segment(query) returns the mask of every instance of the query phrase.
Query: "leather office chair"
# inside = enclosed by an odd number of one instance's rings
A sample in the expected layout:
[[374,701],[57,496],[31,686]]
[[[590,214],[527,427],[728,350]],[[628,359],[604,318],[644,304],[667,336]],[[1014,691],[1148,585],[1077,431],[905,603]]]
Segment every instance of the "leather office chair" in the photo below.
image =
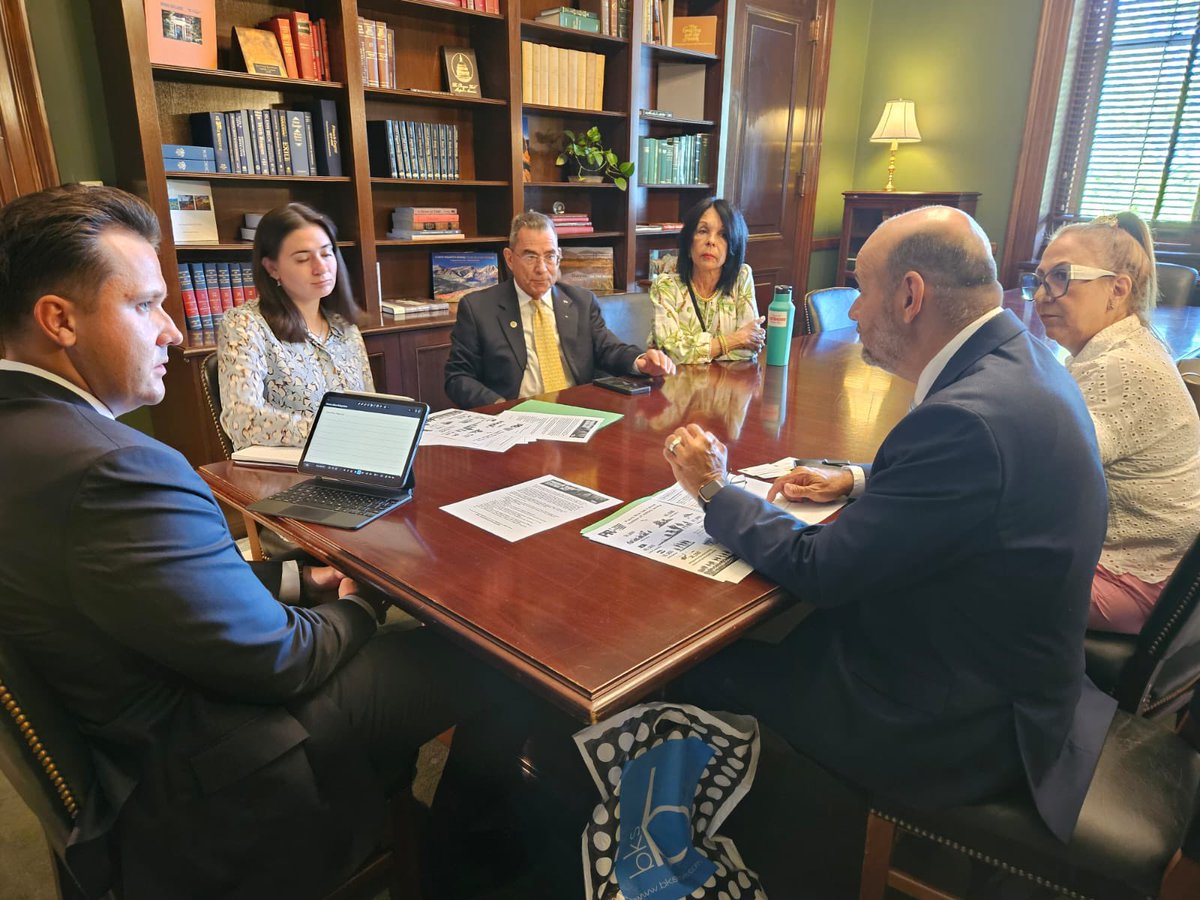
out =
[[932,841],[975,860],[1024,878],[1064,898],[1157,898],[1176,900],[1200,897],[1200,749],[1158,724],[1120,711],[1109,733],[1073,837],[1066,846],[1058,841],[1039,818],[1027,788],[993,802],[938,812],[915,811],[884,802],[874,803],[868,821],[860,900],[882,900],[889,887],[907,896],[948,900],[954,896],[893,865],[892,852],[898,832]]
[[806,334],[814,334],[829,330],[853,326],[855,323],[848,317],[848,311],[860,293],[856,288],[844,287],[834,287],[810,291],[804,298],[804,318]]
[[1199,535],[1181,560],[1163,590],[1140,633],[1134,636],[1089,630],[1085,640],[1086,672],[1101,689],[1117,698],[1121,709],[1133,715],[1157,718],[1176,712],[1185,703],[1200,679],[1200,539]]
[[[82,900],[86,896],[64,863],[64,850],[74,822],[95,778],[88,745],[52,690],[30,669],[8,638],[0,635],[0,770],[41,823],[53,856],[58,893],[61,900]],[[409,790],[393,796],[390,806],[391,839],[386,847],[376,852],[355,874],[328,896],[327,900],[375,897],[385,884],[392,900],[412,900],[422,895],[419,853],[423,837],[419,823],[424,814]]]
[[1200,305],[1200,300],[1195,299],[1194,290],[1200,275],[1195,268],[1166,262],[1157,262],[1156,266],[1159,294],[1158,305],[1165,307],[1182,307],[1192,305]]
[[607,326],[621,341],[645,349],[653,329],[654,319],[654,310],[648,293],[644,292],[597,295],[599,307]]
[[53,856],[55,880],[60,898],[80,898],[84,895],[63,861],[66,843],[82,803],[94,779],[91,757],[82,736],[49,689],[28,667],[7,638],[0,636],[0,769],[41,824]]
[[1198,413],[1200,413],[1200,372],[1187,372],[1182,374],[1184,382],[1197,408]]

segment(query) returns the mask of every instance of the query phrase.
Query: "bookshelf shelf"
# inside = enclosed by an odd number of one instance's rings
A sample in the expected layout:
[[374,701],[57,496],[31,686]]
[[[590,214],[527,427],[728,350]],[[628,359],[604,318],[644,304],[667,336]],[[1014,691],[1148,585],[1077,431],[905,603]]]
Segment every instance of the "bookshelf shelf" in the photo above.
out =
[[[195,253],[200,252],[234,252],[238,251],[249,252],[253,251],[253,243],[248,241],[238,241],[240,242],[198,243],[178,243],[174,245],[177,252]],[[342,249],[353,248],[359,245],[355,241],[337,241],[337,246]]]
[[523,19],[520,26],[522,39],[576,49],[607,53],[615,53],[631,45],[629,39],[583,31],[581,30]]
[[[436,2],[438,0],[398,0],[395,4],[397,13],[443,17],[460,17],[504,22],[506,17],[502,14],[491,13],[463,8],[451,3]],[[371,12],[372,7],[364,5],[360,10],[364,15]]]
[[159,81],[222,86],[234,88],[253,88],[277,91],[335,93],[345,91],[346,83],[258,75],[219,69],[215,70],[159,64],[152,64],[150,68],[155,80]]
[[645,122],[653,126],[662,126],[670,128],[711,129],[716,123],[711,119],[693,119],[682,117],[663,118],[658,116],[639,114],[640,121]]
[[624,238],[625,233],[618,231],[604,231],[598,230],[593,232],[582,234],[561,234],[558,236],[560,244],[565,242],[582,241],[597,239]]
[[421,179],[403,179],[387,177],[373,177],[369,180],[374,187],[398,187],[415,186],[425,188],[431,187],[444,188],[473,187],[509,187],[511,182],[500,180],[443,180]]
[[453,246],[507,243],[508,235],[469,235],[464,238],[449,240],[423,240],[411,241],[392,239],[379,239],[375,242],[377,247],[398,248],[421,248],[433,246],[442,249]]
[[459,97],[446,92],[441,92],[413,89],[365,88],[364,93],[368,98],[389,101],[410,101],[415,103],[451,106],[489,106],[504,107],[508,105],[508,100],[489,98]]
[[555,181],[557,182],[526,182],[524,187],[535,189],[553,189],[618,190],[615,184],[608,182],[598,183],[592,182]]
[[640,186],[647,189],[658,190],[666,190],[670,189],[677,190],[708,190],[712,188],[712,184],[704,183],[678,184],[669,183],[653,183],[649,184],[641,184]]
[[521,107],[526,113],[546,116],[580,118],[589,118],[628,119],[628,114],[624,112],[603,110],[591,110],[579,108],[525,103]]
[[348,176],[305,176],[283,175],[251,175],[236,173],[205,173],[173,171],[167,170],[166,177],[173,179],[186,179],[197,180],[269,183],[280,182],[293,182],[323,184],[349,184],[353,180]]
[[668,61],[678,61],[701,62],[710,64],[720,62],[720,57],[716,55],[698,51],[684,49],[657,44],[643,43],[643,49],[649,49],[652,55]]
[[666,237],[675,238],[682,232],[680,228],[675,230],[652,231],[644,232],[636,232],[636,238],[641,239],[653,239]]

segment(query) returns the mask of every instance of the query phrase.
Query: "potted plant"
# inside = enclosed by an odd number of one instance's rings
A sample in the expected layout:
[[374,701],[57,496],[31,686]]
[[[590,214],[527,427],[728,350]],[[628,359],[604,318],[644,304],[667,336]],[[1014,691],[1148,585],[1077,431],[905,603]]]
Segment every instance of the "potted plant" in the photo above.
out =
[[614,183],[620,190],[626,190],[628,181],[636,168],[633,162],[620,162],[615,152],[605,148],[598,127],[593,126],[585,132],[577,133],[564,129],[565,146],[555,161],[557,166],[569,165],[568,178],[573,181],[602,181],[605,175],[612,177]]

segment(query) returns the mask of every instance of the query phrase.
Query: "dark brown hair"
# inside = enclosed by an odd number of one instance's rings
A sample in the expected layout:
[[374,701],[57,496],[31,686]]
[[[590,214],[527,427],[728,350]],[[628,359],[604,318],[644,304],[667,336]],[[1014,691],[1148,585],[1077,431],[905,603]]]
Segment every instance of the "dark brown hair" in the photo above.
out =
[[110,259],[99,241],[107,229],[123,229],[140,236],[157,249],[160,237],[159,224],[151,208],[142,199],[114,187],[81,185],[72,183],[25,195],[0,208],[0,336],[15,334],[29,317],[38,298],[54,293],[87,305],[96,295],[97,289],[111,276]]
[[723,294],[731,295],[744,262],[749,230],[740,211],[721,198],[710,197],[697,202],[683,216],[683,227],[679,235],[677,273],[686,286],[691,280],[693,272],[691,254],[693,238],[704,212],[711,207],[715,210],[725,230],[727,253],[716,288]]
[[259,311],[280,341],[298,343],[306,340],[307,328],[302,315],[280,284],[268,274],[263,264],[264,258],[276,262],[283,243],[292,232],[310,225],[320,226],[330,238],[337,267],[335,284],[330,294],[321,300],[320,307],[331,323],[336,316],[348,324],[358,324],[362,313],[351,295],[346,265],[336,241],[336,228],[328,217],[305,204],[294,202],[273,209],[263,216],[256,230],[253,258],[254,278],[259,297]]

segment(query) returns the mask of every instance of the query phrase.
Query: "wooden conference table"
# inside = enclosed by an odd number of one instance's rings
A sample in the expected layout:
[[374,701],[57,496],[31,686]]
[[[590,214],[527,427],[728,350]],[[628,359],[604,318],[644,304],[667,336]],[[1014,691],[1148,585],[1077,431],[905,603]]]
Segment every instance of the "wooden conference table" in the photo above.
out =
[[[914,386],[863,362],[854,328],[795,338],[788,368],[746,363],[686,366],[647,396],[627,397],[587,385],[560,392],[554,399],[567,404],[621,412],[625,416],[583,445],[543,441],[516,447],[503,454],[439,446],[421,449],[416,460],[416,496],[409,504],[355,533],[287,520],[259,519],[353,577],[383,590],[403,609],[464,645],[579,718],[595,721],[627,706],[727,644],[786,602],[783,592],[754,572],[737,585],[724,584],[589,541],[578,532],[610,510],[511,544],[441,511],[443,505],[552,473],[629,502],[672,484],[671,470],[660,454],[666,435],[679,425],[696,421],[728,444],[732,469],[792,456],[870,461],[888,431],[907,412]],[[202,467],[201,474],[221,500],[240,509],[301,479],[295,472],[242,467],[225,462]],[[1200,347],[1200,310],[1158,310],[1154,322],[1179,358]],[[1011,295],[1004,303],[1044,337],[1030,305]]]
[[[355,532],[281,519],[260,519],[315,555],[387,593],[395,603],[581,719],[595,721],[629,705],[725,645],[783,604],[786,597],[773,583],[755,573],[733,586],[586,540],[579,529],[611,513],[611,509],[511,544],[440,510],[443,505],[551,473],[630,502],[674,483],[661,451],[666,435],[682,423],[697,422],[727,443],[733,469],[793,455],[870,461],[889,429],[906,413],[913,386],[863,363],[853,328],[795,339],[789,367],[767,367],[760,362],[687,366],[648,395],[628,397],[586,384],[548,396],[563,403],[624,413],[624,418],[598,432],[587,445],[541,441],[498,453],[440,446],[421,448],[415,464],[416,486],[413,502]],[[238,466],[224,461],[199,470],[220,500],[240,509],[301,479],[295,472]]]

